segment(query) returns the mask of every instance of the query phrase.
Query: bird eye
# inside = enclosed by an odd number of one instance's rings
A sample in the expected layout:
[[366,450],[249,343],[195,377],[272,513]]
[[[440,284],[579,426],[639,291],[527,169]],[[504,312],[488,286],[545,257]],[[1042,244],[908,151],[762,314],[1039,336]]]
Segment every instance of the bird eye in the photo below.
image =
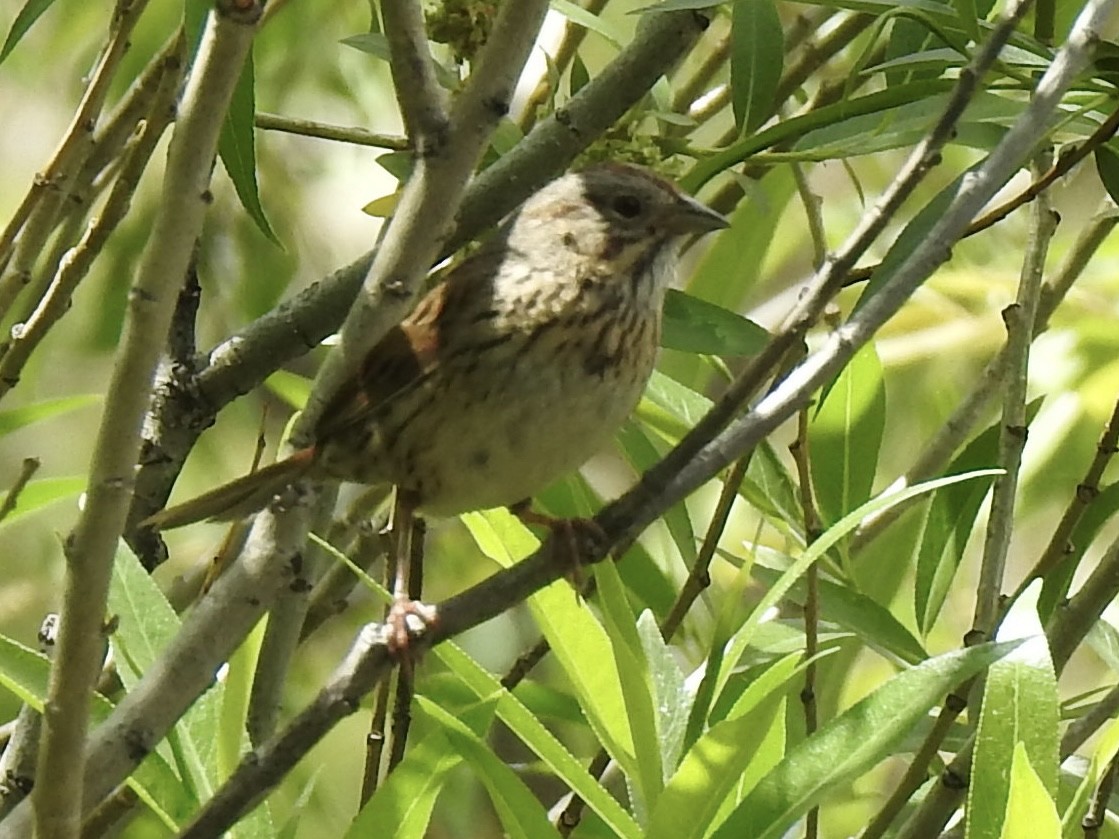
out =
[[617,196],[612,203],[613,209],[620,215],[625,218],[636,218],[642,211],[642,203],[637,197],[627,194]]

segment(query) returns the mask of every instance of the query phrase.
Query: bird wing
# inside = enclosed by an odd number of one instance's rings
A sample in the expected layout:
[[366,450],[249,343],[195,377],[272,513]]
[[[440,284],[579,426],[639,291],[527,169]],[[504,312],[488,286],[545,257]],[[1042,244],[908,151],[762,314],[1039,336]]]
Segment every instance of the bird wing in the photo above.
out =
[[439,370],[441,355],[440,337],[453,321],[472,316],[465,307],[477,301],[478,294],[471,289],[498,268],[499,254],[488,248],[484,248],[451,270],[445,280],[426,294],[409,317],[388,332],[368,354],[357,372],[343,383],[322,413],[322,418],[315,430],[315,439],[319,442],[368,422],[389,408],[392,402],[420,386]]

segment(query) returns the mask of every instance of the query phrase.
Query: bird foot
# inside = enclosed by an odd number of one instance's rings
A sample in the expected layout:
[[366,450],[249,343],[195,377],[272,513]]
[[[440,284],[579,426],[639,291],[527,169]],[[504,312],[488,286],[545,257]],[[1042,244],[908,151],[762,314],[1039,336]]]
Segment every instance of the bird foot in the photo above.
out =
[[418,639],[437,625],[438,617],[436,607],[405,597],[397,597],[386,619],[387,634],[386,643],[390,654],[401,660],[412,658],[411,646],[413,639]]
[[554,549],[560,551],[571,567],[566,576],[578,593],[583,591],[586,580],[583,557],[594,553],[593,546],[601,545],[608,542],[608,536],[602,528],[594,519],[581,517],[569,518],[555,517],[532,509],[530,500],[510,506],[510,511],[526,526],[537,526],[546,528],[555,535]]

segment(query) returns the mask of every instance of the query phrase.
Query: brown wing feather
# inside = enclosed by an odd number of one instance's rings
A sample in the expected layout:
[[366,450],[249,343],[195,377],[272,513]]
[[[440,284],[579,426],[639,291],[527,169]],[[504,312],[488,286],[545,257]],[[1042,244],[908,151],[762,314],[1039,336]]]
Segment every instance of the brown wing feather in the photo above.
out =
[[429,292],[409,318],[389,331],[367,356],[357,373],[343,384],[324,410],[315,432],[316,439],[321,441],[368,420],[375,412],[380,410],[398,394],[416,385],[436,367],[438,355],[437,320],[446,296],[446,285],[442,284]]
[[421,383],[438,368],[442,350],[440,336],[453,320],[474,315],[466,310],[467,304],[485,304],[485,295],[477,295],[476,285],[491,278],[498,267],[495,263],[502,258],[502,250],[492,240],[476,253],[450,270],[445,280],[428,292],[406,319],[387,333],[369,353],[357,374],[341,386],[324,411],[315,433],[316,440],[321,441],[366,422],[396,397]]

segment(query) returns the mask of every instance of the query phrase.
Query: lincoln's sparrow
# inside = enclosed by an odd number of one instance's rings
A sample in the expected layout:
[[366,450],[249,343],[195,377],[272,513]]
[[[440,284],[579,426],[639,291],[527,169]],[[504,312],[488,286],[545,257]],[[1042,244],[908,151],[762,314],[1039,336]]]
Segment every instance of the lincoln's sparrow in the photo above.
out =
[[144,524],[163,530],[207,518],[235,519],[263,507],[279,490],[301,477],[394,484],[419,512],[442,516],[519,502],[580,465],[612,435],[635,406],[654,366],[664,292],[674,275],[680,238],[725,227],[725,219],[646,170],[631,165],[603,164],[559,178],[530,198],[478,252],[463,262],[369,353],[360,371],[335,394],[316,429],[314,445],[279,462],[149,518]]

